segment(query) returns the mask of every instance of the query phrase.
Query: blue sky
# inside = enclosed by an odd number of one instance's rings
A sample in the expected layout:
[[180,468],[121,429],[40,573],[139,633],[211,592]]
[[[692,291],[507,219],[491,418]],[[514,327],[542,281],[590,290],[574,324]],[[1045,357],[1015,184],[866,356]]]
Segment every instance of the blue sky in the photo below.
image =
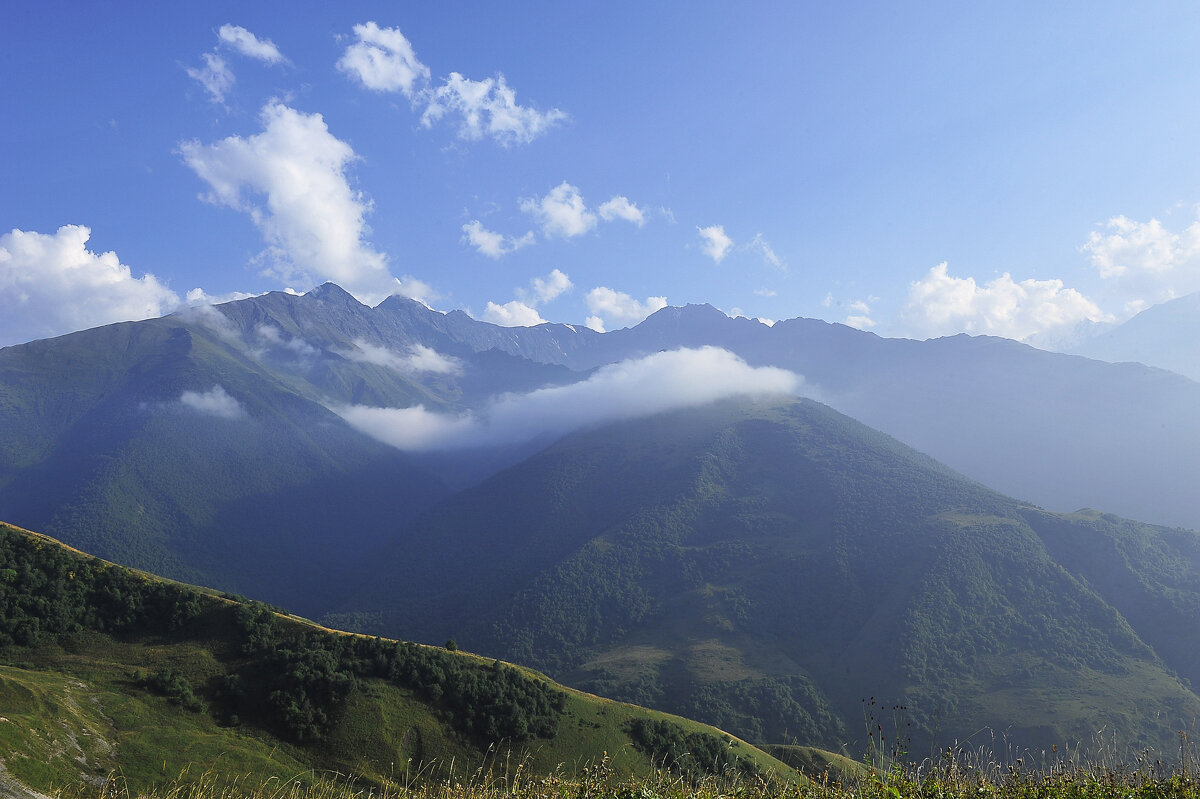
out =
[[902,337],[988,332],[1050,345],[1200,287],[1200,7],[1192,3],[963,4],[691,3],[32,3],[6,2],[0,31],[0,346],[112,321],[158,315],[183,305],[336,281],[370,304],[395,291],[504,324],[558,321],[616,330],[661,306],[708,301],[728,313],[773,320],[808,315]]

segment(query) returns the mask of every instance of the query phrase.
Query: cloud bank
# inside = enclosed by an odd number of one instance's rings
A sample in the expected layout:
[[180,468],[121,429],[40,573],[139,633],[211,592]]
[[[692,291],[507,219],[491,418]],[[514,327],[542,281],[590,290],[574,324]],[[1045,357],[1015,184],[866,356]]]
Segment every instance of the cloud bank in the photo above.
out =
[[180,306],[180,297],[150,274],[135,278],[130,267],[121,263],[114,251],[98,254],[86,248],[92,231],[84,226],[68,225],[59,228],[53,235],[15,229],[0,236],[0,347],[23,342],[31,339],[48,337],[115,322],[153,318],[169,313]]
[[477,414],[438,414],[419,406],[399,409],[362,406],[345,406],[333,409],[353,426],[376,439],[405,450],[454,449],[519,442],[544,434],[559,435],[589,426],[706,404],[733,396],[795,395],[803,382],[795,373],[772,367],[753,368],[727,350],[709,347],[660,353],[603,367],[581,383],[498,397]]

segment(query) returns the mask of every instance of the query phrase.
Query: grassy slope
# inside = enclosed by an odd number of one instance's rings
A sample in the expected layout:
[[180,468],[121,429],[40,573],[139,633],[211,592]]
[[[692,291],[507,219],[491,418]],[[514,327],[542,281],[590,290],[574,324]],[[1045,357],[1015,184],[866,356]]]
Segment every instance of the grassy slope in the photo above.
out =
[[[255,781],[270,778],[312,780],[333,772],[352,775],[369,784],[393,787],[409,779],[469,775],[480,767],[511,768],[522,762],[526,771],[571,773],[607,754],[618,774],[645,775],[652,769],[650,757],[630,744],[629,723],[638,718],[669,719],[666,715],[568,690],[557,734],[491,750],[455,729],[452,715],[426,696],[381,679],[362,679],[333,714],[325,736],[305,742],[283,740],[254,723],[231,725],[211,687],[223,675],[247,666],[229,622],[234,601],[180,586],[202,604],[200,614],[174,633],[126,631],[109,635],[85,628],[27,645],[0,647],[0,713],[0,762],[19,780],[38,789],[99,779],[118,771],[135,791],[179,777],[192,778],[214,769],[225,775],[251,775]],[[146,688],[142,677],[165,667],[173,669],[194,686],[211,711],[191,712]],[[70,554],[67,564],[93,560],[42,536],[0,524],[0,534],[19,546]],[[303,634],[340,639],[348,636],[294,617],[276,615],[274,623],[282,642]],[[751,746],[736,741],[736,752],[765,771],[790,772],[782,764]],[[438,656],[481,671],[496,668],[492,661],[465,653],[437,652]],[[725,736],[717,731],[683,719],[669,718],[681,730]],[[527,678],[544,682],[543,676],[521,669]],[[158,578],[140,574],[139,580],[158,584]],[[0,578],[11,582],[12,576],[0,571]]]
[[[471,645],[541,667],[566,683],[710,721],[758,742],[799,740],[834,747],[862,738],[862,699],[874,695],[887,704],[907,702],[917,745],[963,738],[985,725],[1011,730],[1019,744],[1036,747],[1079,740],[1106,725],[1130,744],[1169,748],[1177,728],[1200,714],[1200,699],[1172,673],[1186,670],[1157,636],[1131,626],[1136,598],[1058,554],[1071,546],[1081,520],[1039,511],[987,490],[846,417],[808,401],[779,404],[729,403],[580,433],[447,503],[407,529],[384,572],[401,607],[390,607],[367,589],[358,601],[384,608],[384,625],[432,640],[450,633]],[[1200,570],[1180,555],[1176,571],[1147,588],[1185,620]],[[1131,523],[1101,522],[1093,535],[1121,541],[1127,551],[1162,536],[1193,552],[1196,537]],[[1154,564],[1134,558],[1124,569],[1147,580]]]

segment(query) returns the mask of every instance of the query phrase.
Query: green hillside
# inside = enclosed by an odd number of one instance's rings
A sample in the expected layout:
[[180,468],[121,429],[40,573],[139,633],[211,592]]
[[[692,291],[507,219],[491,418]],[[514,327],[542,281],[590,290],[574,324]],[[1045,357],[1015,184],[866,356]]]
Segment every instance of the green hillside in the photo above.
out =
[[1191,635],[1200,588],[1197,536],[1093,514],[1054,515],[1003,497],[817,402],[789,401],[728,402],[579,433],[439,506],[399,532],[391,549],[373,558],[343,620],[428,641],[451,634],[479,651],[525,662],[586,690],[702,719],[759,743],[805,743],[837,750],[862,740],[868,698],[880,708],[905,707],[897,732],[920,753],[991,727],[1018,748],[1073,744],[1104,728],[1130,746],[1173,751],[1177,733],[1200,714],[1200,700],[1181,677],[1196,673],[1198,654]]
[[695,773],[730,769],[745,774],[795,774],[765,753],[710,727],[566,689],[527,669],[457,651],[335,632],[258,604],[162,580],[101,561],[19,528],[0,524],[0,763],[14,779],[38,789],[95,781],[119,772],[134,791],[208,772],[307,781],[350,775],[365,786],[395,788],[407,782],[470,776],[479,769],[521,767],[534,773],[571,772],[606,757],[618,774],[648,774],[656,763]]

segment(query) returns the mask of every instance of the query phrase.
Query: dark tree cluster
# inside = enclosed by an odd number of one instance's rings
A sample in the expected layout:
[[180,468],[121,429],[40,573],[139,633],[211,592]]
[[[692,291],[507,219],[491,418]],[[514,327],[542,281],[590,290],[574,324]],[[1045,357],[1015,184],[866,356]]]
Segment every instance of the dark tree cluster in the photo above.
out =
[[684,733],[679,726],[665,721],[648,719],[636,719],[630,724],[629,733],[635,748],[647,755],[655,764],[695,779],[702,779],[707,775],[716,773],[737,772],[747,777],[758,773],[757,765],[737,755],[736,749],[739,744],[734,739],[701,732]]
[[[243,720],[262,714],[266,723],[282,734],[299,742],[323,737],[347,695],[364,679],[381,679],[418,694],[442,711],[453,728],[483,746],[500,740],[521,741],[555,736],[565,704],[565,695],[545,680],[536,679],[498,661],[486,667],[441,649],[374,638],[311,633],[290,636],[276,629],[273,615],[267,607],[253,603],[236,608],[235,617],[242,636],[241,650],[253,660],[243,672],[237,697],[225,692],[231,710]],[[266,703],[255,706],[253,697],[266,697]]]
[[33,538],[10,528],[0,527],[0,647],[14,645],[26,646],[57,641],[63,636],[84,630],[92,630],[115,634],[133,631],[160,634],[178,630],[202,612],[202,596],[192,589],[145,577],[135,572],[75,554],[59,545]]

